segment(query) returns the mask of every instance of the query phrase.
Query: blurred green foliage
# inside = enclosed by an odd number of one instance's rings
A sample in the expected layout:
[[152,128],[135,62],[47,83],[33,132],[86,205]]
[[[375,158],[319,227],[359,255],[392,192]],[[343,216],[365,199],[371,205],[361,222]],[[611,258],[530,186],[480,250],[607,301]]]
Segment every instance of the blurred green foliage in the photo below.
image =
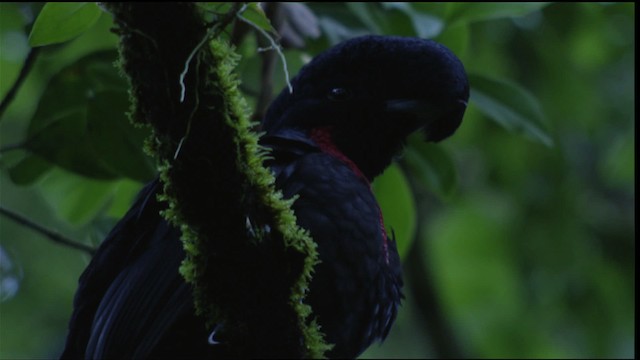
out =
[[[303,39],[304,46],[284,50],[290,74],[295,74],[308,58],[342,39],[368,33],[431,37],[451,48],[464,62],[471,79],[472,100],[460,130],[450,139],[438,145],[425,144],[412,137],[404,157],[374,184],[389,229],[395,233],[405,264],[407,298],[388,340],[381,346],[373,346],[362,357],[634,357],[635,187],[634,89],[635,69],[635,3],[308,3],[321,35]],[[42,4],[0,3],[0,99],[4,99],[19,73],[32,45],[43,45],[29,75],[0,119],[0,204],[66,236],[96,246],[129,205],[144,180],[152,176],[150,161],[141,152],[142,133],[125,122],[124,86],[111,64],[117,40],[108,13],[96,17],[95,5],[47,9],[66,22],[61,30],[45,20],[34,23]],[[0,359],[57,357],[63,343],[76,281],[89,258],[77,251],[57,245],[0,216]],[[249,101],[254,105],[261,90],[259,37],[250,35],[237,45],[243,59],[238,70]],[[289,37],[313,34],[312,21],[304,29],[299,5],[287,5]],[[278,65],[273,76],[276,91],[285,86],[283,70]],[[253,4],[247,16],[259,23],[261,14]]]

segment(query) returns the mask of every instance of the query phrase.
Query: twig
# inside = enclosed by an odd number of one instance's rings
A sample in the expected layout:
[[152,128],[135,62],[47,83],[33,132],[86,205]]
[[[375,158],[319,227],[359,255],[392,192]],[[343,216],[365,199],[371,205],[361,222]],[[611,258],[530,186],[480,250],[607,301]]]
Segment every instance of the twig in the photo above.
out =
[[183,71],[180,74],[179,79],[179,83],[181,88],[180,103],[184,103],[186,92],[186,87],[184,83],[184,80],[188,72],[190,64],[192,60],[195,55],[201,48],[207,40],[211,38],[214,31],[218,26],[216,24],[208,30],[206,34],[196,46],[189,55],[185,62]]
[[240,15],[246,7],[246,5],[238,12],[237,17],[238,19],[247,24],[256,30],[270,42],[271,46],[269,49],[274,49],[282,61],[286,82],[290,93],[293,93],[293,88],[291,84],[286,59],[280,47],[270,34],[252,22],[245,18]]
[[[225,17],[215,24],[209,28],[205,35],[188,56],[184,64],[184,68],[179,77],[179,83],[181,88],[180,103],[184,103],[186,92],[186,87],[184,83],[184,80],[188,72],[191,62],[193,58],[206,42],[208,40],[212,38],[217,37],[218,33],[217,32],[218,29],[224,29],[233,19],[237,14],[244,10],[237,10],[240,9],[239,4],[235,4],[231,9],[225,16]],[[241,8],[244,9],[246,5]]]
[[[193,119],[198,109],[200,100],[199,98],[199,94],[196,90],[195,95],[195,104],[191,112],[187,121],[187,127],[184,135],[181,139],[178,145],[174,155],[173,159],[176,160],[185,141],[189,135],[191,130]],[[198,64],[196,66],[196,74],[195,78],[196,84],[195,88],[198,88],[199,84],[199,78],[200,58],[197,59]]]
[[4,113],[15,96],[31,69],[33,64],[35,61],[39,52],[39,47],[31,48],[24,62],[24,64],[17,78],[12,86],[0,104],[0,121],[2,118]]
[[[260,89],[255,108],[253,119],[259,122],[263,119],[268,108],[273,98],[273,83],[275,68],[277,61],[275,52],[260,52],[262,61],[260,81]],[[277,2],[264,3],[263,9],[273,28],[277,30],[281,27],[284,20],[281,3]],[[262,47],[266,46],[266,40],[263,40],[262,37],[258,37],[258,45]],[[244,24],[242,21],[237,24]]]
[[96,250],[92,247],[66,238],[54,231],[47,229],[40,225],[35,223],[28,219],[1,206],[0,207],[0,214],[1,214],[20,224],[41,234],[53,241],[59,244],[79,250],[86,252],[93,256]]
[[11,151],[21,149],[25,147],[25,142],[21,142],[19,143],[11,144],[0,147],[0,154]]

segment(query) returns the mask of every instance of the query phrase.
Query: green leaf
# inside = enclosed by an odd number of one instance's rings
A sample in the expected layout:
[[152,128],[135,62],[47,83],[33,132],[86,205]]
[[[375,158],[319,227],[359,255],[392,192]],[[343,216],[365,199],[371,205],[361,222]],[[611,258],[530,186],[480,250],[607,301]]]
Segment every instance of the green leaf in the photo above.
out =
[[107,215],[117,219],[122,217],[130,208],[138,193],[145,184],[127,179],[122,180],[117,182],[113,198],[112,198],[108,208]]
[[469,2],[465,3],[449,3],[447,21],[449,26],[458,23],[468,23],[478,21],[509,17],[520,17],[541,9],[550,4],[549,2],[496,2],[492,3],[478,2]]
[[75,225],[82,225],[92,220],[101,210],[106,210],[110,200],[111,200],[119,182],[115,181],[104,181],[91,179],[58,169],[55,169],[39,183],[42,195],[61,218]]
[[441,146],[423,141],[419,133],[409,137],[409,145],[405,152],[403,160],[411,171],[411,174],[416,177],[418,183],[423,185],[431,192],[437,195],[444,200],[449,199],[454,194],[457,187],[457,173],[453,161],[449,155]]
[[[423,241],[425,253],[419,254],[426,258],[438,293],[444,306],[443,311],[450,316],[451,321],[461,324],[462,334],[472,340],[471,344],[487,344],[498,342],[493,346],[482,350],[488,357],[495,358],[509,357],[509,347],[519,336],[513,332],[513,319],[524,320],[530,307],[524,287],[525,282],[519,272],[522,265],[518,263],[518,257],[514,251],[512,230],[507,226],[515,224],[512,220],[517,212],[518,207],[501,196],[488,193],[479,196],[467,198],[452,208],[431,219],[429,227],[425,227],[419,241]],[[518,349],[524,345],[517,344]]]
[[471,94],[470,99],[479,110],[509,131],[520,133],[530,139],[544,144],[549,147],[553,146],[553,141],[545,126],[540,105],[537,99],[522,87],[508,81],[493,79],[475,74],[468,74],[471,86]]
[[[415,4],[406,2],[387,2],[382,3],[383,9],[395,9],[405,14],[409,19],[415,31],[415,35],[422,38],[434,38],[440,34],[444,27],[444,23],[442,19],[428,12],[420,10],[420,7]],[[390,13],[385,16],[391,15]],[[396,34],[398,33],[394,32],[392,33]]]
[[[363,35],[372,32],[366,30],[357,15],[348,7],[348,3],[322,2],[311,2],[306,4],[318,18],[319,24],[323,35],[328,41],[329,45],[333,45],[343,40],[360,35]],[[312,53],[317,53],[325,48],[322,46],[313,46],[314,42],[309,43],[313,49]]]
[[81,64],[84,68],[83,70],[88,78],[90,84],[94,87],[96,91],[109,90],[116,90],[125,93],[129,87],[126,79],[118,73],[117,69],[113,65],[115,61],[116,53],[109,51],[104,52],[99,52],[88,57],[86,62]]
[[113,179],[118,175],[110,169],[98,158],[86,133],[86,111],[82,109],[76,109],[52,119],[48,125],[31,135],[25,146],[28,150],[61,167],[84,176],[100,179]]
[[[610,146],[603,154],[598,164],[598,168],[600,175],[609,186],[623,188],[632,187],[635,182],[635,137],[625,134],[620,135],[616,138],[611,140]],[[628,134],[635,133],[632,127],[628,130]]]
[[214,13],[218,15],[225,14],[229,12],[232,8],[234,6],[234,2],[195,2],[196,6],[205,11],[208,12]]
[[436,17],[443,20],[445,19],[449,11],[449,7],[452,3],[425,2],[424,2],[411,2],[411,7],[417,11],[423,13]]
[[446,27],[446,29],[439,34],[436,40],[444,45],[460,58],[464,58],[466,53],[469,46],[470,37],[469,26],[466,24],[458,24],[460,25]]
[[372,185],[375,195],[381,209],[388,234],[394,233],[396,238],[399,255],[403,258],[411,247],[411,244],[415,237],[416,227],[416,206],[411,189],[406,178],[400,169],[396,164],[392,164],[383,174],[376,178]]
[[373,5],[367,2],[347,2],[346,5],[357,18],[371,31],[377,33],[383,33],[383,29],[379,24],[379,17],[375,16]]
[[[54,75],[49,82],[39,101],[38,106],[28,128],[28,135],[33,134],[49,124],[53,118],[73,110],[86,109],[87,101],[100,91],[105,90],[119,89],[126,92],[127,86],[125,79],[118,81],[119,76],[112,63],[117,59],[117,51],[101,51],[89,55],[64,68]],[[107,74],[110,70],[111,74]]]
[[270,21],[260,6],[255,2],[251,2],[253,3],[249,3],[245,11],[240,15],[245,19],[252,23],[258,27],[268,32],[276,32],[272,25]]
[[119,175],[143,182],[150,181],[155,175],[155,167],[151,159],[143,151],[144,140],[149,136],[149,128],[134,127],[129,120],[125,113],[129,105],[129,99],[127,93],[120,91],[103,91],[96,94],[95,98],[89,99],[87,115],[87,135],[93,148],[106,166]]
[[27,149],[55,164],[82,175],[98,179],[111,179],[122,175],[138,181],[148,181],[154,174],[154,167],[151,161],[143,152],[143,141],[148,131],[131,126],[126,115],[129,105],[128,96],[126,92],[126,81],[120,77],[113,65],[116,55],[114,51],[93,53],[63,69],[52,78],[41,98],[36,111],[28,127]]
[[18,76],[22,68],[30,48],[27,41],[27,37],[24,31],[26,25],[24,17],[19,9],[23,4],[16,2],[12,3],[2,2],[0,5],[0,52],[0,99],[4,99],[4,97]]
[[29,39],[29,44],[34,47],[59,43],[73,39],[91,27],[98,19],[102,13],[99,7],[94,3],[88,3],[84,2],[76,3],[60,3],[50,2],[45,4],[37,18],[32,29]]
[[52,164],[43,158],[36,155],[27,155],[15,165],[8,170],[11,181],[15,184],[20,185],[29,185],[37,180],[52,168]]

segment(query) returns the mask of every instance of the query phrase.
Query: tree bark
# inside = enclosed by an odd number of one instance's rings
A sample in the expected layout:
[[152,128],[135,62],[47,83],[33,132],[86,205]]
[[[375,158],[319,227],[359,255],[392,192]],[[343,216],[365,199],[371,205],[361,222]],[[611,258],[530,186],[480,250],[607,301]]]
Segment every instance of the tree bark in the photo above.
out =
[[236,57],[228,45],[218,38],[226,26],[233,22],[243,4],[233,4],[227,12],[215,15],[213,23],[206,23],[198,5],[191,3],[105,3],[105,7],[113,14],[120,39],[121,67],[130,80],[132,100],[131,116],[134,122],[151,126],[154,132],[147,146],[159,161],[164,193],[162,197],[170,206],[163,216],[182,230],[182,238],[187,255],[180,272],[193,285],[196,309],[211,325],[222,324],[231,357],[321,357],[326,346],[316,324],[310,320],[311,309],[303,302],[317,256],[313,240],[297,226],[289,204],[275,190],[273,176],[262,165],[264,152],[258,145],[258,136],[250,130],[249,113],[237,89],[238,82],[232,73]]

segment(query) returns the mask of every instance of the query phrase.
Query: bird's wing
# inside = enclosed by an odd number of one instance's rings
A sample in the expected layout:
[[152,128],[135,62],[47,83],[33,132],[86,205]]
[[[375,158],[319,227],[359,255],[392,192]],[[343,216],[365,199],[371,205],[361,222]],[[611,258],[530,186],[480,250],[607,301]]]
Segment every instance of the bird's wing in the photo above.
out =
[[[158,183],[157,179],[142,190],[133,206],[107,237],[79,280],[79,288],[74,301],[74,312],[70,322],[67,343],[61,358],[141,358],[148,357],[160,348],[165,337],[174,335],[176,322],[189,318],[198,323],[193,314],[191,291],[180,275],[178,269],[184,254],[179,238],[179,232],[160,217],[159,212],[162,208],[156,198]],[[206,332],[202,323],[196,334],[203,337],[206,345]]]
[[373,341],[387,334],[385,327],[394,319],[401,294],[399,288],[393,285],[401,283],[400,274],[390,274],[386,269],[386,252],[390,251],[392,257],[398,255],[388,247],[395,244],[387,244],[379,208],[367,181],[341,160],[321,152],[315,152],[301,157],[288,164],[273,164],[273,168],[278,169],[276,183],[286,197],[298,196],[293,205],[299,226],[308,229],[317,244],[321,262],[316,266],[311,285],[311,289],[322,289],[310,292],[309,301],[322,329],[331,336],[326,340],[336,345],[330,355],[342,357],[355,357]]

